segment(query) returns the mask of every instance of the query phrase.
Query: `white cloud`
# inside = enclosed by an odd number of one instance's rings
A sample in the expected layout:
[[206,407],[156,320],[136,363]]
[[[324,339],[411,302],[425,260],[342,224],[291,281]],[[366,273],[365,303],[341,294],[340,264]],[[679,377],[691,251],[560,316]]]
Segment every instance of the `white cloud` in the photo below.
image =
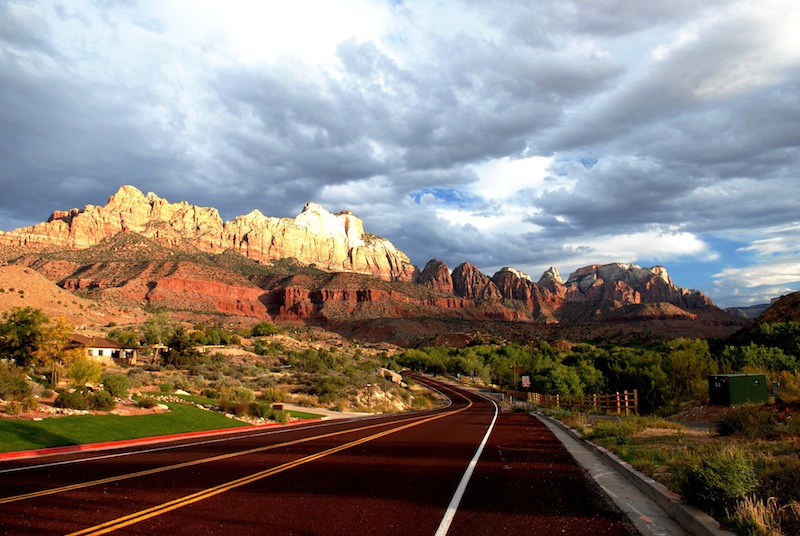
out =
[[[563,245],[566,250],[581,251],[581,261],[587,264],[607,262],[630,262],[635,263],[639,258],[664,262],[682,257],[704,258],[708,260],[713,260],[717,256],[702,239],[692,233],[673,230],[664,230],[654,229],[633,233],[588,237],[575,241],[568,241]],[[572,259],[573,264],[577,259]]]
[[516,158],[505,157],[472,166],[472,168],[478,177],[478,181],[469,186],[470,190],[484,199],[489,200],[504,200],[512,198],[509,202],[513,203],[513,197],[522,190],[528,189],[539,188],[547,176],[549,168],[553,160],[551,157],[533,156],[534,157]]
[[739,251],[754,254],[753,263],[744,266],[726,267],[713,276],[717,294],[732,297],[752,303],[768,303],[771,298],[800,289],[800,235],[800,224],[794,224],[761,230],[761,234],[772,235],[767,238],[754,240]]

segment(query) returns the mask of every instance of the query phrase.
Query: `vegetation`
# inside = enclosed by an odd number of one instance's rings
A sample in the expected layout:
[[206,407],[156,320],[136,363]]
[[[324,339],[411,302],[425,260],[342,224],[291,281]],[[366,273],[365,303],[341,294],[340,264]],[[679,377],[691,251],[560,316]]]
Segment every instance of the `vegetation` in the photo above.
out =
[[[160,393],[139,393],[138,406],[148,409],[165,402],[172,410],[165,416],[118,417],[102,423],[159,423],[155,427],[135,425],[131,437],[181,431],[172,419],[186,418],[188,429],[237,425],[220,413],[230,413],[243,420],[268,419],[284,423],[289,416],[272,405],[283,402],[345,410],[390,411],[430,408],[438,402],[433,394],[393,383],[377,371],[382,368],[398,371],[404,368],[436,374],[451,374],[471,383],[521,391],[523,375],[530,379],[530,390],[544,394],[581,395],[638,389],[641,414],[662,416],[674,414],[680,407],[708,403],[708,374],[758,372],[779,383],[775,406],[744,407],[729,412],[716,422],[713,440],[697,441],[688,430],[656,416],[597,421],[584,414],[561,416],[595,440],[666,483],[693,503],[724,517],[742,533],[766,533],[762,527],[796,528],[800,523],[800,484],[790,476],[800,473],[797,451],[800,419],[792,418],[800,402],[800,374],[797,369],[800,350],[800,325],[796,322],[765,324],[734,345],[713,341],[678,339],[654,345],[622,346],[536,342],[531,344],[477,344],[463,348],[426,348],[402,350],[392,355],[313,336],[313,330],[284,330],[264,321],[247,330],[231,331],[218,326],[180,325],[158,312],[140,327],[113,328],[110,335],[151,355],[143,366],[106,368],[66,350],[66,341],[73,328],[63,319],[50,320],[34,308],[16,308],[4,314],[0,325],[0,393],[6,413],[14,414],[34,408],[45,385],[57,386],[60,375],[69,381],[69,389],[60,388],[55,407],[104,411],[146,386],[159,386]],[[7,430],[15,440],[2,447],[12,449],[29,440],[81,442],[59,427],[71,427],[76,417],[61,418],[57,434],[47,418],[41,423],[0,421],[0,433]],[[233,361],[224,354],[198,347],[243,345],[254,353]],[[110,426],[90,441],[112,440],[119,431]],[[165,418],[171,422],[166,431],[157,431]],[[200,403],[212,412],[192,407]],[[83,429],[76,437],[88,437]]]

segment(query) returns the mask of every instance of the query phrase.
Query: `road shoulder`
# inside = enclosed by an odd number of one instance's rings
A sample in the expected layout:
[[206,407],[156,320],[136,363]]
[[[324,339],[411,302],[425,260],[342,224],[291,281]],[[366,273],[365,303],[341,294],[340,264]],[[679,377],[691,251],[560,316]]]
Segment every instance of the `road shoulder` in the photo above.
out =
[[678,495],[669,491],[662,485],[639,472],[607,450],[583,439],[560,422],[533,412],[534,416],[546,425],[579,463],[627,516],[641,534],[656,535],[736,536],[732,532],[722,529],[717,521],[696,508],[684,504]]

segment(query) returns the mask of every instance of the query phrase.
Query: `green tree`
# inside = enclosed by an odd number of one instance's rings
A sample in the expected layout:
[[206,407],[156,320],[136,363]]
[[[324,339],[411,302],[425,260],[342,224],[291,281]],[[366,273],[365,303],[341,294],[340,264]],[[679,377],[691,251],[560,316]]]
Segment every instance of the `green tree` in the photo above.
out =
[[257,324],[252,328],[251,332],[251,336],[255,337],[271,335],[280,332],[279,328],[273,324],[267,321],[262,321]]
[[159,348],[167,342],[173,336],[175,329],[167,315],[163,313],[157,313],[150,317],[144,324],[144,340],[151,346],[155,347],[154,356],[154,361],[158,362],[159,356]]
[[757,332],[753,337],[753,342],[762,346],[779,348],[785,353],[796,357],[800,357],[800,322],[794,321],[787,322],[765,323],[760,324]]
[[795,356],[786,354],[780,347],[767,347],[752,342],[748,345],[739,347],[728,346],[724,349],[721,356],[724,372],[733,373],[747,371],[776,372],[797,370],[799,363]]
[[32,364],[35,354],[42,342],[42,331],[44,326],[48,321],[47,316],[40,310],[29,307],[15,307],[3,314],[0,326],[0,356],[11,359],[19,366],[27,367]]
[[202,356],[196,348],[192,340],[190,335],[184,327],[181,326],[174,330],[172,335],[168,341],[168,345],[169,349],[162,359],[164,365],[170,365],[180,368],[184,368],[199,364],[202,360]]
[[666,343],[667,354],[664,364],[664,368],[670,380],[675,399],[672,403],[678,403],[689,400],[702,400],[707,397],[708,375],[716,372],[717,365],[710,353],[707,341],[706,340],[680,338]]
[[98,362],[93,360],[86,356],[82,356],[70,364],[67,370],[67,376],[70,380],[72,386],[79,390],[83,390],[86,383],[95,383],[100,380],[102,373],[102,366]]
[[84,354],[80,348],[68,349],[72,334],[74,330],[74,326],[61,316],[41,328],[41,335],[39,344],[34,353],[34,362],[51,368],[51,385],[54,387],[58,385],[58,378],[61,371],[71,363]]

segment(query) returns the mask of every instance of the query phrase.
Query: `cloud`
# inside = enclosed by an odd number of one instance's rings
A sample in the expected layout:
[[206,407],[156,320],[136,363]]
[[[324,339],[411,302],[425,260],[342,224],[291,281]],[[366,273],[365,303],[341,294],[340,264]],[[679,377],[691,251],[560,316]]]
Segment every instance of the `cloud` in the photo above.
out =
[[800,251],[800,223],[796,222],[790,225],[767,229],[763,232],[768,237],[751,241],[748,245],[740,249],[741,253],[754,256],[753,264],[737,267],[726,267],[714,275],[714,283],[716,292],[747,303],[763,303],[767,300],[791,292],[800,290]]
[[[788,237],[800,205],[793,193],[800,161],[800,45],[793,35],[800,22],[800,7],[780,0],[651,3],[628,0],[519,2],[350,0],[334,3],[309,0],[280,4],[240,0],[106,3],[11,0],[0,5],[0,229],[41,222],[54,210],[100,203],[126,182],[169,199],[216,207],[227,220],[256,208],[271,216],[295,216],[309,200],[335,211],[349,209],[364,220],[366,229],[389,238],[421,265],[434,256],[454,266],[465,259],[488,271],[510,264],[534,275],[555,264],[565,273],[583,263],[653,261],[698,263],[718,277],[698,285],[730,303],[754,299],[759,289],[787,286],[777,275],[793,273],[791,257],[798,250]],[[751,245],[734,256],[718,250],[725,238]],[[772,274],[762,286],[748,287],[742,282],[757,273]]]

